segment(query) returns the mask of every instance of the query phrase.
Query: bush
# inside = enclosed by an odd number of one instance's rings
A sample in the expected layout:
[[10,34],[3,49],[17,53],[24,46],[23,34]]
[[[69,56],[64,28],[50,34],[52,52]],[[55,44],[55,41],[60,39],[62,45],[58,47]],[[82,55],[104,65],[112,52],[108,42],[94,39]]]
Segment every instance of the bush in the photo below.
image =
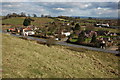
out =
[[80,30],[81,29],[79,24],[76,24],[74,30]]
[[18,37],[25,40],[28,40],[27,37]]
[[85,32],[83,31],[79,34],[77,43],[81,43],[85,41]]
[[55,45],[55,39],[54,38],[50,38],[48,39],[47,39],[46,43],[49,48],[51,45]]
[[41,44],[45,45],[46,43],[45,42],[37,41],[35,41],[39,44]]
[[24,26],[28,26],[31,25],[31,21],[35,21],[33,19],[29,18],[26,17],[24,20],[23,24]]
[[91,43],[96,43],[97,39],[96,38],[96,34],[94,33],[92,37]]

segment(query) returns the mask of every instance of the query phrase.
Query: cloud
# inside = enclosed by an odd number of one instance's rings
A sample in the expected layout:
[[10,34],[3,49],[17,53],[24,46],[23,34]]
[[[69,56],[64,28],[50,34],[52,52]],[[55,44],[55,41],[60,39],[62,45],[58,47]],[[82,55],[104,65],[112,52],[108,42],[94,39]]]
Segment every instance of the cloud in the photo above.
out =
[[62,8],[53,8],[54,10],[58,10],[63,11],[66,9]]
[[19,13],[23,12],[27,14],[34,14],[34,13],[38,15],[39,17],[42,14],[49,14],[53,16],[65,15],[76,16],[92,16],[90,17],[94,16],[103,17],[105,16],[106,17],[108,16],[115,17],[119,16],[116,14],[118,14],[117,12],[118,8],[117,4],[119,3],[115,2],[60,2],[62,3],[58,2],[3,2],[2,5],[2,10],[3,8],[2,13],[3,15],[7,15],[5,14],[16,12],[14,13]]
[[2,2],[119,2],[119,0],[5,0]]

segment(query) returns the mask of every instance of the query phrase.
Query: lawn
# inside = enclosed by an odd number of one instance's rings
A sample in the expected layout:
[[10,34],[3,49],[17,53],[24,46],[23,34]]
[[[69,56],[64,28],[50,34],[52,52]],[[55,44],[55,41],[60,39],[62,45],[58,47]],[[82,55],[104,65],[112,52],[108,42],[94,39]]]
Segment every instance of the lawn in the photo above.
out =
[[87,50],[87,49],[78,48],[74,48],[62,46],[57,46],[59,45],[49,47],[45,45],[39,44],[34,41],[29,41],[18,38],[11,36],[8,34],[2,34],[2,54],[3,72],[2,74],[3,78],[117,78],[118,76],[118,63],[119,57],[118,57],[113,54],[100,52]]
[[[90,43],[91,39],[92,38],[86,38],[85,41],[86,43]],[[75,42],[79,39],[76,38],[73,38],[69,41],[74,42]]]

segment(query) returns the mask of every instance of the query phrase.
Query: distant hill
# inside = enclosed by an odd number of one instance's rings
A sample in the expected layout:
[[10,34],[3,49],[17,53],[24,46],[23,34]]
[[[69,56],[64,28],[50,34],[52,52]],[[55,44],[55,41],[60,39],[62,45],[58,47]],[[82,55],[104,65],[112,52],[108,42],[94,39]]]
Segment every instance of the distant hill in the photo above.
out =
[[[91,17],[91,18],[96,18],[96,19],[119,19],[115,17]],[[70,17],[90,18],[85,16],[70,16]],[[120,18],[119,18],[120,19]]]

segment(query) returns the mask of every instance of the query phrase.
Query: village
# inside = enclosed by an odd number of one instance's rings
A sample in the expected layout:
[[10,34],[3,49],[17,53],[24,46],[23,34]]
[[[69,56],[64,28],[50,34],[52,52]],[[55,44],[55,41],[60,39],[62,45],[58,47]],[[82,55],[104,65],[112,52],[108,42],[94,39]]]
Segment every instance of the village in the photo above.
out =
[[77,79],[102,79],[109,80],[107,79],[115,80],[119,80],[120,76],[120,71],[119,73],[120,65],[119,66],[120,61],[120,18],[118,13],[120,9],[119,5],[120,2],[102,2],[98,1],[93,2],[89,1],[70,0],[47,1],[39,0],[15,0],[17,1],[9,0],[5,0],[6,2],[2,1],[1,4],[2,8],[1,10],[2,12],[0,17],[1,25],[0,33],[1,37],[0,41],[1,43],[0,47],[1,51],[0,58],[0,78],[4,80],[5,79],[9,79],[13,80],[20,79],[38,79],[42,80],[47,79],[65,79],[63,80],[70,79],[72,80]]
[[[45,16],[45,18],[50,18],[54,19],[54,21],[46,23],[44,23],[44,26],[39,27],[35,25],[32,25],[31,22],[34,22],[34,20],[29,17],[26,17],[24,21],[22,27],[14,27],[6,29],[8,33],[9,32],[13,34],[28,36],[36,37],[45,39],[49,39],[52,38],[57,41],[65,41],[65,42],[74,44],[87,46],[92,47],[100,48],[105,49],[109,49],[109,48],[112,50],[116,50],[114,51],[118,50],[118,44],[119,36],[120,34],[115,32],[112,32],[108,30],[103,30],[100,28],[105,28],[109,29],[114,27],[110,27],[111,25],[107,23],[99,23],[98,25],[98,22],[93,24],[93,23],[89,25],[80,25],[76,18],[73,18],[72,20],[71,16],[69,20],[69,17],[61,16],[56,18],[48,16]],[[27,24],[25,21],[25,20],[29,19],[30,21],[30,24]],[[115,29],[117,29],[120,27],[115,27]],[[98,30],[95,28],[98,28],[102,30]],[[111,47],[112,47],[114,48],[110,48]]]

